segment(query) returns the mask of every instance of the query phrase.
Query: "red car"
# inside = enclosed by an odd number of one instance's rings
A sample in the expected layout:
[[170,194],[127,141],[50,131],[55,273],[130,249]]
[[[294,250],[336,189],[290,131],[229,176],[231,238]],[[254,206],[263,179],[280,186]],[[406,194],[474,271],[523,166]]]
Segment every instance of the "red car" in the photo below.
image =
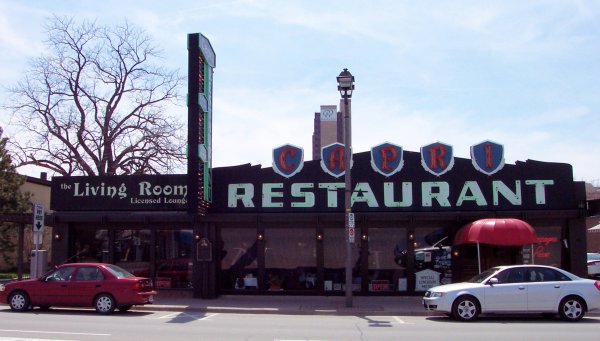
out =
[[53,306],[84,307],[93,307],[101,314],[110,314],[117,308],[123,312],[128,310],[134,305],[141,305],[153,303],[153,296],[157,294],[153,289],[151,280],[147,278],[137,277],[116,265],[99,263],[73,263],[60,265],[40,278],[11,282],[0,286],[0,301],[8,304],[13,311],[25,311],[35,306],[46,308]]

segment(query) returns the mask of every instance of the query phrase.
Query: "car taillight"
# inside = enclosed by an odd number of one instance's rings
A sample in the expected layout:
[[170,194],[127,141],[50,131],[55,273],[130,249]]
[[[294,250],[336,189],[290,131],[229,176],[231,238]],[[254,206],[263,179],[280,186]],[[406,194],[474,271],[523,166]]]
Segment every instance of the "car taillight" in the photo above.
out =
[[596,289],[600,291],[600,283],[599,281],[595,281],[594,285],[596,288]]
[[152,288],[152,281],[149,279],[142,279],[144,280],[139,280],[135,282],[134,286],[134,290],[140,291],[147,290],[151,288]]

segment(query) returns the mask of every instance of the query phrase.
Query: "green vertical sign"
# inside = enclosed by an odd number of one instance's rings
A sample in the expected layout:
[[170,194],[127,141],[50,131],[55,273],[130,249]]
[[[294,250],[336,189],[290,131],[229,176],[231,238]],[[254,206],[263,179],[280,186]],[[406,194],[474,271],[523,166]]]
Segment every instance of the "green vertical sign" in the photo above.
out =
[[189,195],[188,202],[188,212],[194,214],[204,214],[212,201],[212,88],[213,71],[215,66],[215,54],[208,39],[201,34],[188,34],[188,191]]

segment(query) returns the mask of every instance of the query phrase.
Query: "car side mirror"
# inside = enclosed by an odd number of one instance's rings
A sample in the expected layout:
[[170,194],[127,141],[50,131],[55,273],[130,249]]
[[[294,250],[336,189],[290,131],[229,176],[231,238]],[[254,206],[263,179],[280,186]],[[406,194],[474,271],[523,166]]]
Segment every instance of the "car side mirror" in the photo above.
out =
[[489,285],[494,285],[499,283],[499,282],[498,278],[494,277],[495,278],[491,278],[488,282]]

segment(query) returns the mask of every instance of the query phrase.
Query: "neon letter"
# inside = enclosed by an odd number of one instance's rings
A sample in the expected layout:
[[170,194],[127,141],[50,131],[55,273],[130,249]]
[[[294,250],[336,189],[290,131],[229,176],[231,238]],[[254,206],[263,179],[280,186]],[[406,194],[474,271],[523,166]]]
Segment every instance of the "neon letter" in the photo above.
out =
[[[232,208],[236,208],[238,200],[241,200],[244,207],[255,207],[252,200],[254,196],[254,188],[253,184],[249,183],[243,184],[229,184],[228,189],[228,207]],[[239,190],[242,190],[242,193],[239,193]]]
[[336,162],[337,160],[340,164],[339,170],[345,170],[345,164],[344,153],[345,151],[343,147],[337,147],[332,150],[329,156],[329,169],[334,171]]
[[443,159],[447,152],[445,146],[441,145],[436,145],[438,146],[431,147],[429,151],[431,160],[430,158],[431,163],[430,165],[431,169],[442,168],[440,169],[445,169],[447,166],[444,161]]
[[388,162],[394,161],[398,156],[398,154],[397,149],[391,146],[387,146],[380,149],[381,159],[382,161],[381,170],[388,171],[389,171],[393,170],[389,167]]
[[293,168],[293,166],[287,164],[285,160],[286,160],[286,155],[290,153],[293,158],[296,154],[297,152],[296,148],[286,147],[279,154],[279,165],[283,170],[287,171],[291,171]]

